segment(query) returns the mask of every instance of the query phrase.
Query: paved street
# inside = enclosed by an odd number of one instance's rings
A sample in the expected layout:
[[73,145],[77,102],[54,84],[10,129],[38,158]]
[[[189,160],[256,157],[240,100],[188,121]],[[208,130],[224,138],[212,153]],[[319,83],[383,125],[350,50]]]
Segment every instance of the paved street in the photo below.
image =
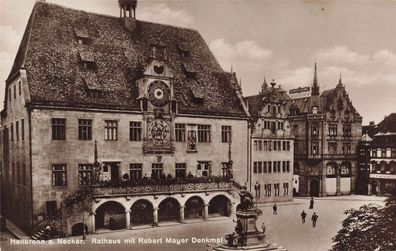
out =
[[[316,198],[313,210],[308,209],[309,202],[309,198],[296,198],[290,203],[278,203],[278,215],[272,215],[272,204],[262,206],[264,215],[260,217],[257,225],[260,229],[261,221],[265,221],[267,228],[267,239],[285,247],[289,250],[327,250],[332,246],[331,239],[336,233],[340,226],[340,222],[345,218],[344,211],[352,207],[356,208],[364,204],[373,202],[374,203],[383,204],[383,197],[365,196],[347,196],[320,198]],[[91,235],[87,236],[86,244],[75,244],[71,242],[74,240],[80,240],[82,237],[62,239],[71,244],[31,245],[10,245],[10,240],[4,240],[8,235],[2,237],[2,250],[93,250],[110,250],[109,245],[99,244],[99,242],[109,241],[120,242],[122,244],[110,244],[116,250],[181,250],[205,250],[207,244],[203,243],[191,243],[193,237],[200,238],[219,238],[232,231],[235,225],[230,218],[217,218],[206,222],[200,221],[187,224],[178,224],[170,226],[163,226],[156,228],[148,228]],[[314,210],[319,216],[317,227],[312,229],[310,218]],[[182,241],[184,239],[187,243],[176,244],[169,243],[167,245],[165,237],[176,238]],[[305,224],[301,223],[300,213],[304,209],[307,213],[307,220]],[[153,244],[139,244],[139,237],[148,242],[156,240],[163,243]],[[127,244],[123,243],[125,239],[135,240],[135,244]],[[58,240],[53,240],[55,244]],[[96,244],[92,244],[96,240]]]

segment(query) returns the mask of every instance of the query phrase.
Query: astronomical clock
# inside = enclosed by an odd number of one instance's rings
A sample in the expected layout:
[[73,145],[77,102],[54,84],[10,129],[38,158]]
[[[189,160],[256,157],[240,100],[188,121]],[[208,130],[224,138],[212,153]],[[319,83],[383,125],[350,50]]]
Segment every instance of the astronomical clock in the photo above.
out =
[[176,110],[176,102],[173,96],[173,86],[172,79],[173,77],[170,69],[165,62],[155,59],[145,68],[144,77],[137,82],[139,90],[139,98],[141,102],[141,108],[143,113],[145,125],[145,133],[143,151],[147,154],[156,154],[173,153],[174,149],[172,138],[173,127],[172,118],[174,117]]

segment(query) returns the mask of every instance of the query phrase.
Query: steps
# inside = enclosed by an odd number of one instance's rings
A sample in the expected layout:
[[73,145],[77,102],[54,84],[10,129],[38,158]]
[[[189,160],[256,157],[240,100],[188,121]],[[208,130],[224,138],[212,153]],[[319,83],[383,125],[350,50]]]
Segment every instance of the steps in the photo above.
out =
[[43,240],[44,238],[45,233],[45,229],[42,229],[38,231],[31,236],[32,239],[35,240]]

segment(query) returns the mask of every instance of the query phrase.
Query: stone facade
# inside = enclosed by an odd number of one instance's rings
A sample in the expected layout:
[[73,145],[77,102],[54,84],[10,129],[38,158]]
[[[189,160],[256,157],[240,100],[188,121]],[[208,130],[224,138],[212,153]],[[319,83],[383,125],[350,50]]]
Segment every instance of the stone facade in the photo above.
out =
[[[156,225],[162,220],[184,221],[184,207],[188,217],[207,219],[210,215],[230,215],[235,207],[233,190],[236,185],[232,176],[241,183],[248,182],[247,169],[249,161],[249,114],[242,99],[241,90],[235,75],[223,71],[197,31],[140,21],[131,16],[126,16],[126,11],[135,12],[135,6],[120,4],[121,18],[109,17],[73,10],[42,2],[36,2],[6,85],[5,107],[1,114],[1,149],[2,189],[6,217],[28,232],[33,233],[55,218],[66,224],[61,226],[65,234],[80,234],[84,220],[88,231],[94,232],[96,228],[130,228],[142,212],[147,207],[151,208],[148,224]],[[65,199],[90,185],[99,186],[106,194],[96,194],[90,210],[83,215],[65,215]],[[116,192],[119,186],[137,191],[140,185],[141,192],[122,194]],[[92,22],[80,21],[89,18]]]
[[294,171],[298,177],[299,189],[298,194],[302,196],[316,196],[337,195],[354,193],[357,171],[357,149],[361,134],[361,127],[362,119],[353,106],[343,85],[340,79],[336,88],[330,90],[326,90],[320,94],[315,64],[315,72],[311,95],[307,97],[292,99],[287,104],[289,112],[289,121],[295,137],[294,146]]
[[293,137],[288,120],[288,115],[284,104],[289,98],[284,90],[283,90],[273,82],[270,88],[264,80],[262,89],[258,95],[248,97],[244,98],[253,119],[253,123],[251,137],[251,161],[250,166],[251,170],[250,174],[251,176],[250,183],[252,194],[255,196],[256,202],[267,202],[288,201],[292,200],[293,192]]

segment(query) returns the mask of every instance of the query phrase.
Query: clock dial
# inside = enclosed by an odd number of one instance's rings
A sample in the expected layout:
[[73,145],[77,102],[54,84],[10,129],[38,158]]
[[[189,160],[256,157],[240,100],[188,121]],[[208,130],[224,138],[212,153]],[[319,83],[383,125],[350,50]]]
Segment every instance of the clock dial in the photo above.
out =
[[152,141],[154,145],[163,145],[169,142],[170,138],[170,127],[165,121],[158,119],[151,121],[148,126],[147,133],[148,138]]
[[162,81],[158,80],[156,80],[150,84],[148,88],[149,100],[154,106],[159,107],[166,105],[170,100],[170,90],[166,83]]

